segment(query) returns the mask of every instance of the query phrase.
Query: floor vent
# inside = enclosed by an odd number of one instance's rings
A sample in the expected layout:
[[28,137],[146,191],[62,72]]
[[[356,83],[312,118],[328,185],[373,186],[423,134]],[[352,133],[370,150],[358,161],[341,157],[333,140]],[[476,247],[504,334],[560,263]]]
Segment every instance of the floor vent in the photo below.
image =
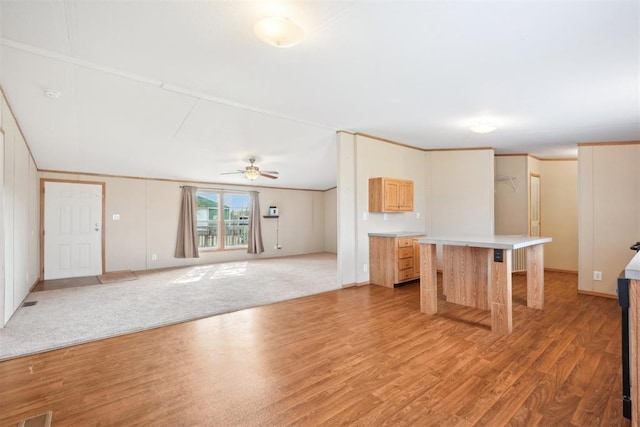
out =
[[26,307],[33,306],[37,304],[37,301],[27,301],[29,302],[24,302],[22,305],[22,307]]
[[50,427],[52,418],[52,411],[48,411],[48,412],[29,418],[23,420],[18,423],[18,427]]

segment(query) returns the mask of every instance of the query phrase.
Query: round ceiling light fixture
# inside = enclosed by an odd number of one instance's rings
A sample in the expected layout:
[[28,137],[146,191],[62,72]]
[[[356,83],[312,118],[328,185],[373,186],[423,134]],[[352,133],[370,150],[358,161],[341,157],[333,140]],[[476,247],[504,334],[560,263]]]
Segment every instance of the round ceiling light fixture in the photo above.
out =
[[497,129],[494,125],[487,121],[481,121],[474,124],[469,127],[470,130],[476,133],[484,134],[492,132],[496,130]]
[[56,99],[60,97],[61,95],[62,94],[58,91],[52,89],[48,89],[44,91],[45,96],[46,96],[49,98]]
[[304,30],[299,26],[288,18],[281,16],[270,17],[264,18],[257,22],[254,27],[254,32],[259,39],[270,45],[283,48],[295,46],[303,40],[305,35]]

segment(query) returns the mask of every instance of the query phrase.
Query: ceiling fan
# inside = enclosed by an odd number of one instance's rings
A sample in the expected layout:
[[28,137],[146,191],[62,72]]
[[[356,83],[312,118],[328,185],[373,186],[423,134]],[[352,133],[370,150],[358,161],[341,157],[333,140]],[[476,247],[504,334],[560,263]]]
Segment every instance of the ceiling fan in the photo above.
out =
[[255,158],[249,158],[250,165],[246,166],[244,170],[238,170],[234,172],[222,173],[220,175],[233,174],[245,174],[246,178],[252,181],[256,179],[260,176],[266,177],[272,179],[277,179],[279,172],[275,171],[261,171],[258,167],[254,165],[255,161]]

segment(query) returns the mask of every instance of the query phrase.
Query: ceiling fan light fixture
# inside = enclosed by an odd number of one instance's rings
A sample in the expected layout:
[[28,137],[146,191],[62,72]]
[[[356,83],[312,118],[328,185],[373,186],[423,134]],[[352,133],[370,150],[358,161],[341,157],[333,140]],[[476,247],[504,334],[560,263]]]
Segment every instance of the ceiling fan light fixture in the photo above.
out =
[[251,180],[252,181],[257,179],[260,175],[259,171],[254,169],[246,169],[244,173],[247,179]]
[[257,22],[254,27],[254,32],[259,39],[270,45],[283,48],[295,46],[303,40],[305,35],[302,28],[288,18],[283,16],[273,16],[264,18]]

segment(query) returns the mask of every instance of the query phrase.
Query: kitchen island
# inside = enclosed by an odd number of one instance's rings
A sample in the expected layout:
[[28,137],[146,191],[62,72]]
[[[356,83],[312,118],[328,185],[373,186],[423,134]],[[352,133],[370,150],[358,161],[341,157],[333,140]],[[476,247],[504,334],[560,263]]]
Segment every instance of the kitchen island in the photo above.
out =
[[624,416],[631,419],[631,426],[640,426],[640,342],[639,335],[640,329],[639,325],[640,321],[640,251],[632,259],[625,268],[622,277],[618,279],[618,300],[622,308],[622,317],[621,321],[622,333],[622,356],[623,412]]
[[552,241],[550,237],[507,236],[491,235],[463,237],[459,236],[431,237],[419,239],[421,272],[420,279],[421,311],[428,314],[437,314],[437,266],[436,245],[443,245],[443,291],[447,302],[459,304],[491,311],[491,328],[494,333],[505,335],[512,332],[512,250],[527,247],[527,306],[541,310],[544,305],[544,283],[543,244]]

